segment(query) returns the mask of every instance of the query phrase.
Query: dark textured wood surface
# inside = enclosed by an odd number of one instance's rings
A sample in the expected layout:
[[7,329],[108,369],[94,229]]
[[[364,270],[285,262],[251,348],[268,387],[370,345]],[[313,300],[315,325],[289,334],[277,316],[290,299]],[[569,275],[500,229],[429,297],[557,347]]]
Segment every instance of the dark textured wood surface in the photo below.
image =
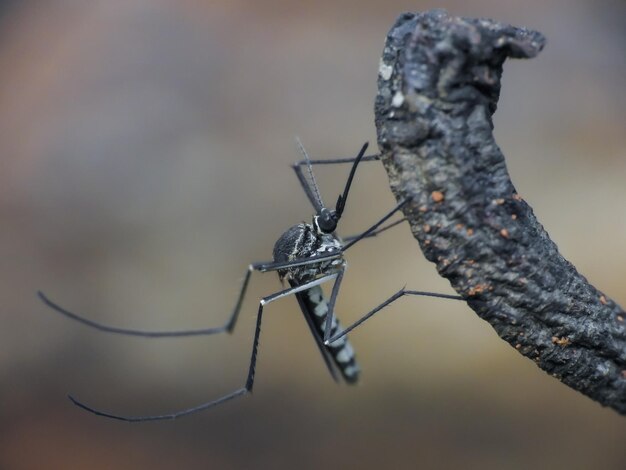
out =
[[492,325],[498,335],[552,376],[600,403],[626,415],[626,313],[608,297],[594,287],[564,258],[534,215],[531,208],[517,193],[510,179],[503,155],[494,140],[492,116],[496,109],[503,63],[507,57],[531,58],[542,50],[546,40],[540,33],[484,19],[460,18],[438,11],[402,15],[388,34],[380,65],[375,111],[378,142],[392,189],[398,200],[411,198],[403,210],[424,254],[477,314]]

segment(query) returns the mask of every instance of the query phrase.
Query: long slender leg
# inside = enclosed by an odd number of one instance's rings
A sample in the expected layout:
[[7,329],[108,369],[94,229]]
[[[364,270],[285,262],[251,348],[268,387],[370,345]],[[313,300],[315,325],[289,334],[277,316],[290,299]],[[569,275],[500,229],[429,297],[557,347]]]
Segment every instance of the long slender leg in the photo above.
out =
[[[41,301],[51,309],[73,320],[100,331],[118,334],[151,338],[174,337],[182,337],[210,335],[233,331],[241,309],[251,276],[253,271],[267,272],[285,268],[314,263],[319,261],[318,259],[304,258],[282,263],[278,263],[268,262],[251,264],[247,270],[235,305],[226,323],[219,327],[170,331],[154,331],[124,328],[107,325],[91,320],[68,310],[54,302],[42,292],[38,290],[37,294]],[[324,259],[339,257],[341,253],[337,252],[324,256]]]
[[55,311],[73,320],[100,331],[118,334],[151,338],[164,337],[182,337],[206,335],[210,335],[233,331],[247,290],[251,275],[254,269],[254,265],[250,265],[247,270],[235,305],[228,319],[224,325],[218,327],[198,329],[193,329],[170,331],[151,331],[123,328],[106,325],[89,319],[68,310],[54,302],[41,291],[36,292],[41,301]]
[[407,290],[403,288],[376,307],[364,315],[364,316],[342,331],[325,340],[325,344],[329,344],[344,336],[370,318],[375,314],[392,303],[405,295],[424,296],[432,297],[455,300],[465,300],[463,297],[455,295],[443,294],[411,290]]
[[[368,234],[365,238],[369,238],[374,237],[406,221],[408,219],[404,217],[387,225]],[[345,242],[349,242],[357,238],[361,234],[344,237],[342,237]]]
[[359,235],[356,236],[350,241],[342,247],[342,251],[345,251],[358,242],[362,239],[368,237],[372,233],[373,233],[399,210],[406,204],[411,200],[409,199],[405,199],[400,202],[389,212],[378,221],[366,230]]
[[[352,163],[356,160],[356,157],[352,157],[348,158],[328,159],[313,159],[309,160],[312,165],[337,164],[341,164]],[[373,154],[371,155],[367,155],[362,157],[361,162],[369,161],[376,161],[380,160],[380,154]],[[292,164],[293,168],[305,166],[308,163],[303,159]]]
[[331,330],[332,320],[334,316],[334,308],[345,270],[345,266],[338,274],[332,289],[327,311],[325,324],[324,329],[324,336],[323,340],[325,345],[330,345],[329,339],[331,334]]
[[140,416],[127,416],[119,415],[103,411],[89,406],[70,395],[68,398],[77,406],[93,414],[100,416],[118,420],[132,422],[164,420],[172,420],[190,414],[208,409],[240,396],[252,392],[255,376],[257,358],[263,311],[264,307],[270,303],[283,297],[302,291],[336,278],[338,274],[334,273],[333,274],[319,278],[305,284],[297,286],[272,294],[261,299],[259,303],[251,356],[248,372],[244,386],[232,392],[217,399],[186,409],[171,413],[158,415]]

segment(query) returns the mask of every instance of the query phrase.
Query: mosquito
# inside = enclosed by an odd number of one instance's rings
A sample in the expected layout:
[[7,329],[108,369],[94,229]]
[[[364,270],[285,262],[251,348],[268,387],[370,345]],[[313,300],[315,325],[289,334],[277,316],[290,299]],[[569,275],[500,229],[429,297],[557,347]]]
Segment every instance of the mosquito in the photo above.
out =
[[[170,331],[149,331],[123,328],[102,324],[72,312],[54,302],[39,290],[38,297],[51,309],[73,320],[100,331],[125,335],[153,338],[202,336],[233,332],[236,325],[252,273],[276,271],[284,286],[285,280],[290,287],[263,297],[259,302],[247,376],[243,386],[219,398],[188,408],[165,414],[141,416],[126,416],[103,411],[88,405],[72,396],[67,397],[77,406],[96,415],[117,420],[133,422],[164,420],[170,420],[211,408],[252,392],[254,382],[264,308],[272,302],[291,295],[295,296],[326,366],[334,381],[354,384],[358,382],[360,371],[353,349],[346,335],[381,310],[405,295],[434,297],[446,299],[463,300],[461,296],[401,289],[348,327],[344,329],[337,320],[334,309],[346,268],[344,253],[361,240],[375,236],[405,221],[405,218],[383,225],[410,200],[403,200],[375,223],[360,234],[342,240],[336,233],[337,225],[343,215],[351,185],[360,162],[380,160],[380,155],[365,156],[369,143],[364,144],[355,158],[324,160],[311,160],[301,143],[297,140],[298,147],[304,158],[292,165],[304,192],[315,210],[311,223],[301,223],[293,226],[283,233],[274,245],[272,261],[250,264],[245,274],[234,308],[225,324],[218,327],[199,329]],[[329,208],[323,202],[313,172],[313,165],[353,163],[342,193],[338,197],[334,208]],[[329,300],[323,293],[321,284],[333,282]]]

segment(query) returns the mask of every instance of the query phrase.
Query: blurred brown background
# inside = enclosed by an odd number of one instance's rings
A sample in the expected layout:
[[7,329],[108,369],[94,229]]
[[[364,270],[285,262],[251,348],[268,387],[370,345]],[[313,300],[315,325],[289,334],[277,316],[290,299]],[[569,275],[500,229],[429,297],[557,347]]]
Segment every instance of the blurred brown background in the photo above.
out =
[[[548,38],[548,47],[536,60],[506,63],[495,134],[506,155],[514,182],[566,256],[597,286],[626,306],[626,182],[625,4],[617,0],[503,1],[487,0],[304,2],[106,0],[2,2],[0,20],[0,469],[164,468],[521,468],[626,469],[626,419],[561,385],[519,355],[461,303],[405,298],[351,335],[364,371],[361,386],[336,386],[328,376],[293,298],[271,305],[265,319],[254,395],[178,421],[132,425],[99,419],[72,406],[64,397],[68,391],[101,408],[131,415],[167,412],[209,400],[242,385],[246,372],[258,298],[280,287],[275,275],[256,276],[234,336],[173,340],[145,340],[98,333],[54,314],[34,297],[39,288],[66,306],[110,325],[155,329],[220,326],[232,306],[247,263],[270,259],[273,243],[284,229],[312,215],[288,164],[298,158],[293,137],[299,135],[313,157],[352,156],[364,140],[375,142],[373,107],[379,58],[387,31],[401,12],[443,7],[458,15],[484,16],[541,30]],[[405,225],[352,249],[338,311],[346,324],[401,287],[448,292],[452,290],[423,258]],[[366,227],[394,204],[380,164],[361,167],[341,229],[345,235]],[[348,169],[324,169],[316,173],[327,201],[335,199]]]

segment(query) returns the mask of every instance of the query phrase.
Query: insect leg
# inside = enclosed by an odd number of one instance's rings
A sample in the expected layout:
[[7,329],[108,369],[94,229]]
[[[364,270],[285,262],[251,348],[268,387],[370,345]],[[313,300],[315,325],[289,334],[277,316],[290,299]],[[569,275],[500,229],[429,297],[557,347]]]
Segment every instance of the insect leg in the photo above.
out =
[[[342,164],[353,163],[356,159],[356,157],[352,157],[348,158],[328,159],[310,159],[309,162],[313,165],[338,164]],[[380,160],[380,154],[372,154],[361,157],[361,162],[370,161],[376,161]],[[307,165],[307,161],[303,159],[292,164],[292,168],[297,172],[302,170],[297,170],[297,168]]]
[[346,244],[342,248],[342,252],[346,251],[349,248],[355,244],[362,239],[368,237],[373,233],[399,210],[406,204],[411,200],[409,199],[405,199],[400,202],[389,212],[378,221],[366,230],[360,234],[354,237]]
[[[352,384],[357,383],[360,371],[360,369],[355,359],[354,352],[346,337],[336,336],[341,328],[340,323],[336,320],[334,310],[337,298],[345,271],[345,264],[339,270],[332,288],[330,299],[325,309],[318,311],[317,306],[313,310],[313,315],[319,317],[325,314],[325,317],[320,325],[323,336],[323,343],[328,349],[333,358],[338,369],[347,383]],[[336,340],[328,340],[334,336],[338,337]]]
[[230,332],[234,329],[247,289],[253,271],[266,272],[308,264],[312,264],[341,256],[340,252],[323,254],[315,257],[299,259],[286,262],[273,262],[253,263],[248,267],[234,307],[226,323],[219,327],[170,331],[151,331],[116,327],[100,323],[68,310],[53,301],[42,292],[38,290],[37,295],[46,306],[70,319],[100,331],[118,334],[151,338],[164,337],[183,337],[209,335]]
[[275,271],[288,268],[310,264],[315,264],[335,258],[341,257],[343,249],[338,251],[322,253],[309,257],[296,259],[284,262],[269,262],[257,263],[253,265],[254,269],[263,272]]
[[329,339],[331,335],[331,330],[332,320],[334,316],[334,308],[345,270],[344,266],[338,273],[337,277],[335,281],[331,292],[331,296],[328,305],[328,310],[325,321],[324,332],[324,336],[323,340],[325,345],[329,345],[330,343]]
[[[381,228],[374,231],[362,238],[367,238],[374,237],[385,231],[394,227],[406,221],[408,219],[404,216],[403,218],[386,225]],[[359,235],[354,235],[341,238],[346,242],[350,242],[355,239],[359,237]]]
[[252,272],[256,269],[254,265],[250,265],[247,270],[234,307],[226,323],[219,327],[170,331],[151,331],[123,328],[106,325],[92,320],[68,310],[54,302],[42,292],[38,290],[37,294],[41,301],[51,309],[73,320],[100,331],[118,334],[151,338],[160,337],[182,337],[206,335],[211,335],[226,332],[232,332],[241,309],[248,286]]
[[338,274],[334,273],[333,274],[319,278],[304,284],[286,289],[262,298],[259,303],[251,356],[249,365],[248,372],[244,386],[215,400],[210,401],[196,406],[171,413],[158,415],[138,416],[124,416],[103,411],[92,407],[80,401],[72,396],[68,396],[72,403],[86,411],[96,415],[122,421],[133,422],[165,420],[172,420],[190,414],[206,410],[238,397],[252,392],[255,376],[263,311],[264,307],[268,304],[274,301],[289,295],[297,293],[336,278]]
[[406,295],[423,296],[432,297],[455,300],[465,300],[463,297],[455,295],[443,294],[419,291],[407,290],[403,288],[376,307],[364,315],[364,316],[342,331],[334,335],[325,342],[327,344],[331,343],[344,336],[370,318],[375,314],[395,301]]

